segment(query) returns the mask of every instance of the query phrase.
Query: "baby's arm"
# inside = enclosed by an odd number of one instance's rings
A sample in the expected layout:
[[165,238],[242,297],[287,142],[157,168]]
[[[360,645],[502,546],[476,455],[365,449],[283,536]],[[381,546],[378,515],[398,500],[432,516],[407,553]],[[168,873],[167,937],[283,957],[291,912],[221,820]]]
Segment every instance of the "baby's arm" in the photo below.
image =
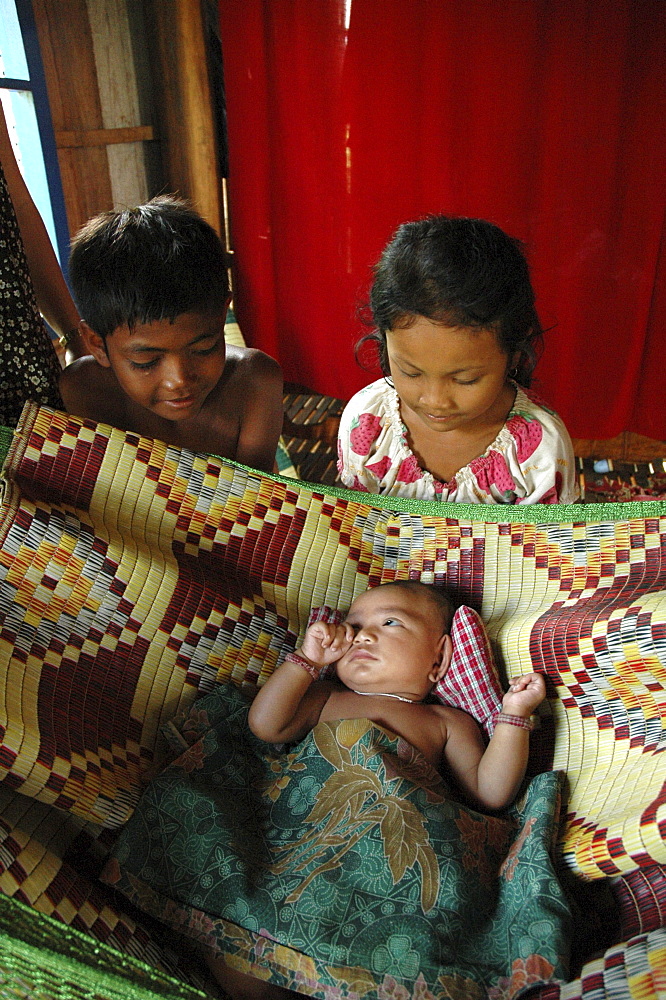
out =
[[545,697],[545,683],[541,674],[529,673],[513,679],[510,688],[503,697],[502,714],[525,722],[525,727],[498,719],[492,738],[484,751],[478,727],[472,729],[469,718],[457,715],[449,729],[449,735],[444,751],[446,761],[456,779],[470,798],[487,809],[498,810],[510,804],[516,796],[526,771],[529,751],[529,717]]
[[351,627],[345,623],[338,625],[322,622],[316,622],[308,628],[301,647],[293,654],[305,663],[285,660],[268,679],[256,696],[250,709],[248,721],[252,732],[261,739],[275,743],[289,742],[301,738],[315,726],[333,687],[327,680],[314,683],[325,666],[338,660],[348,650],[353,634]]
[[240,463],[268,472],[274,472],[277,445],[283,422],[283,381],[281,368],[274,359],[259,351],[251,351],[243,364],[242,369],[246,382],[241,424],[235,458]]

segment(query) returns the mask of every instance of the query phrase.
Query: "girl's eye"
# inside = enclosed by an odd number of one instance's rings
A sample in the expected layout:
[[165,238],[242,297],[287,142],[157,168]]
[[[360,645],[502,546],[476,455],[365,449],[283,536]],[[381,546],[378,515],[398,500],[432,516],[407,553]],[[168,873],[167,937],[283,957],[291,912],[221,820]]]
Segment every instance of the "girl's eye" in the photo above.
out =
[[479,378],[475,378],[470,380],[455,380],[456,384],[464,386],[476,384],[479,380]]
[[130,361],[130,365],[133,369],[138,370],[149,370],[155,367],[159,361],[159,357],[157,357],[152,360],[148,362],[141,363]]
[[408,378],[415,378],[420,377],[421,373],[419,372],[405,372],[404,370],[400,369],[401,374]]

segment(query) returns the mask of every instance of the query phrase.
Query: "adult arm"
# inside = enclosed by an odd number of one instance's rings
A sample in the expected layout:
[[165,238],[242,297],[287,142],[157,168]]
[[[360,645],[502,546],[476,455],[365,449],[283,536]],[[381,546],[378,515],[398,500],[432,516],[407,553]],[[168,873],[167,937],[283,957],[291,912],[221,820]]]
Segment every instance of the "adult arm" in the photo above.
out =
[[15,158],[4,115],[0,104],[0,159],[21,234],[28,266],[40,312],[59,336],[68,338],[65,356],[68,362],[87,353],[78,329],[79,317],[77,309],[66,284],[44,223],[30,195]]

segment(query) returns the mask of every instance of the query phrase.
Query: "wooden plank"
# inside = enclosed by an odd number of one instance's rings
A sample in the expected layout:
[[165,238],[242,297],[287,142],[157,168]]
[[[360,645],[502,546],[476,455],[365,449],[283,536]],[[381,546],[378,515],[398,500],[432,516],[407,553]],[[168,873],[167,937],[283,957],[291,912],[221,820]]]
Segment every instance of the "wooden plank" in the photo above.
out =
[[149,39],[153,42],[155,75],[160,79],[160,97],[156,107],[157,124],[163,144],[163,154],[168,189],[189,199],[206,220],[221,234],[223,230],[221,189],[207,60],[204,26],[200,0],[147,0],[144,11]]
[[[33,0],[33,8],[43,62],[53,124],[55,133],[96,130],[104,127],[101,110],[86,0]],[[112,195],[108,158],[104,147],[92,147],[87,149],[59,148],[58,152],[62,183],[70,233],[74,233],[91,216],[112,206]]]
[[155,129],[151,126],[131,126],[133,127],[93,129],[87,131],[77,130],[59,131],[55,133],[57,148],[83,148],[97,146],[105,146],[115,144],[151,141],[156,141]]
[[636,463],[656,461],[666,458],[666,443],[630,432],[624,432],[611,439],[573,439],[574,454],[583,458],[605,458],[632,463]]
[[[97,74],[101,109],[104,128],[110,130],[130,130],[142,125],[141,106],[134,64],[130,25],[126,0],[86,0]],[[145,158],[143,149],[139,143],[130,138],[122,149],[108,150],[109,167],[114,209],[144,203],[149,197]]]

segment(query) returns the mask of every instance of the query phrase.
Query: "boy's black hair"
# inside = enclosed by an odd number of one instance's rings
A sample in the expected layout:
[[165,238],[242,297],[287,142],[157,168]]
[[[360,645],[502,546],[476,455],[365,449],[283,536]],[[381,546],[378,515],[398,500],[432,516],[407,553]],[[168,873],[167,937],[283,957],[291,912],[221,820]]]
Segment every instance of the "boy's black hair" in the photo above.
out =
[[73,239],[69,265],[69,272],[74,296],[81,316],[96,333],[105,339],[119,326],[127,324],[131,330],[135,324],[169,319],[172,323],[177,316],[190,312],[209,314],[223,313],[229,293],[226,253],[215,230],[186,203],[172,196],[159,196],[145,204],[133,208],[102,213],[87,222]]
[[455,608],[446,592],[442,588],[431,584],[427,584],[417,580],[410,580],[398,579],[378,586],[391,586],[409,590],[420,596],[426,596],[437,610],[440,615],[443,628],[442,634],[449,634],[451,627]]
[[521,385],[528,387],[538,358],[543,332],[535,307],[535,300],[522,243],[492,223],[481,219],[432,215],[424,219],[403,224],[397,229],[374,269],[374,278],[370,293],[370,308],[375,330],[360,340],[357,349],[370,340],[378,345],[380,365],[385,376],[390,374],[386,341],[386,331],[409,327],[418,315],[447,325],[492,330],[496,335],[500,346],[509,358],[520,355],[511,376]]

